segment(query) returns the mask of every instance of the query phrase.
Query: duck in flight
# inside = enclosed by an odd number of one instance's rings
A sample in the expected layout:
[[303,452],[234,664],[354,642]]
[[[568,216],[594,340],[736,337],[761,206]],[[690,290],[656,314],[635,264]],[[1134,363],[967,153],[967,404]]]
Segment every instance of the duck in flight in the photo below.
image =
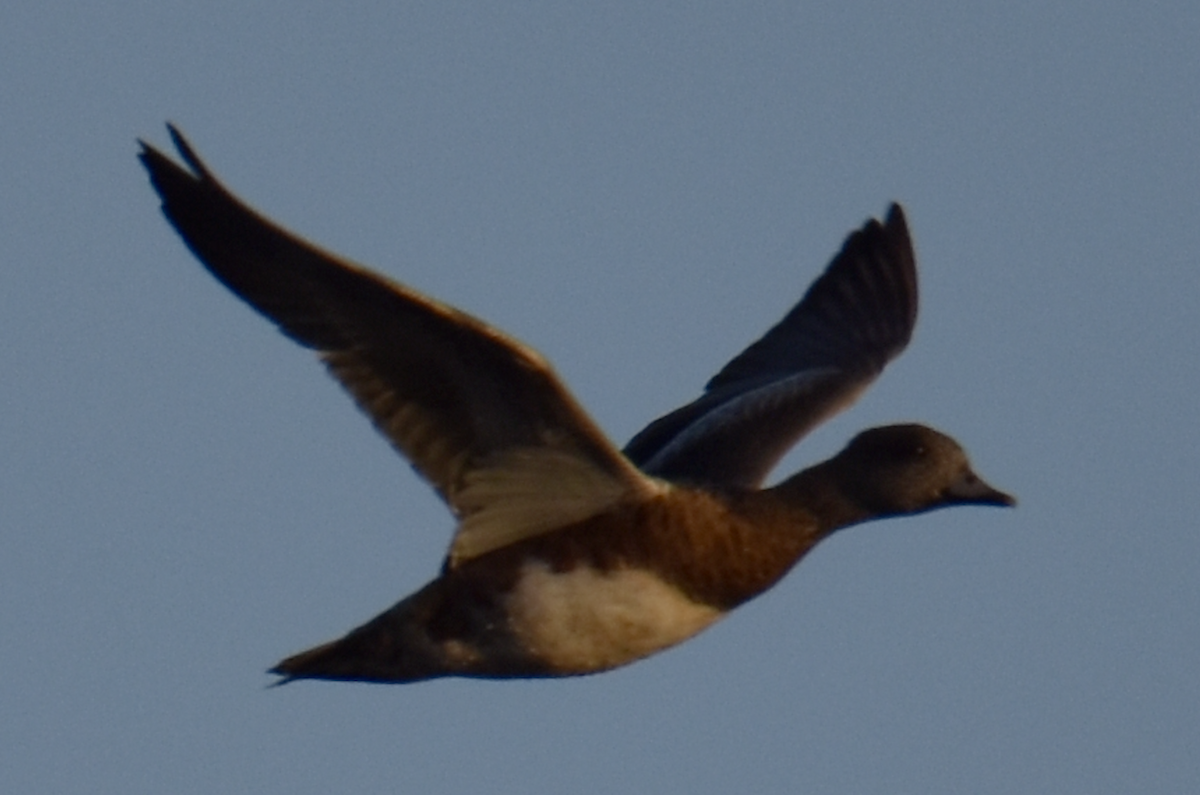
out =
[[813,546],[839,529],[859,522],[965,504],[1012,506],[1016,500],[979,479],[956,441],[922,424],[891,425],[860,432],[839,454],[765,489],[761,484],[782,455],[811,428],[851,403],[908,344],[918,311],[915,258],[902,209],[893,203],[883,223],[873,219],[851,234],[828,267],[789,314],[712,377],[700,398],[652,422],[621,451],[609,441],[538,352],[476,318],[366,270],[294,236],[242,203],[217,180],[178,131],[168,126],[184,167],[143,141],[140,156],[169,221],[211,274],[293,340],[315,352],[381,432],[445,501],[458,523],[440,574],[423,588],[343,637],[287,658],[271,669],[281,684],[298,678],[406,683],[444,676],[500,678],[582,675],[621,666],[682,642],[777,583]]

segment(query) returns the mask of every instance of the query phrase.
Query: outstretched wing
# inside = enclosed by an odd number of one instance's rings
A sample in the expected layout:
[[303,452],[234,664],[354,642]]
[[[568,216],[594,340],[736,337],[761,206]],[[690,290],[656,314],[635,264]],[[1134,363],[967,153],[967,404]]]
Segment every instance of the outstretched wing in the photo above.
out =
[[624,453],[647,473],[666,479],[696,483],[750,487],[759,485],[782,456],[810,429],[852,403],[909,342],[917,314],[917,281],[914,254],[902,208],[893,203],[883,224],[873,218],[846,239],[843,248],[798,304],[778,324],[731,361],[707,384],[702,397],[652,422],[629,442]]
[[301,240],[245,206],[217,181],[176,129],[168,127],[187,170],[144,142],[140,156],[162,201],[163,212],[201,262],[222,283],[301,345],[314,349],[384,435],[434,487],[461,521],[447,562],[450,566],[498,547],[587,517],[613,503],[653,492],[660,486],[640,473],[603,435],[538,353],[471,316],[369,272]]

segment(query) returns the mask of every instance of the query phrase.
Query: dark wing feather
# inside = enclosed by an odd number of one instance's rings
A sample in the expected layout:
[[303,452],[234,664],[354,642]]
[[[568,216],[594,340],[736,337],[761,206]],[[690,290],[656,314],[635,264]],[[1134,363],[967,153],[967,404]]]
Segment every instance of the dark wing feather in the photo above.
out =
[[893,203],[884,224],[872,219],[847,238],[841,251],[795,307],[779,323],[730,362],[707,383],[704,396],[651,423],[627,445],[624,453],[647,473],[670,480],[748,487],[759,485],[786,451],[814,426],[849,405],[908,344],[917,316],[917,281],[914,254],[902,208]]
[[[172,139],[190,170],[184,169],[145,142],[140,156],[162,201],[163,212],[201,262],[217,279],[297,342],[315,350],[387,438],[437,490],[462,519],[498,500],[537,500],[536,487],[525,482],[550,468],[529,461],[528,450],[547,454],[541,460],[578,462],[569,471],[583,492],[597,484],[640,489],[648,482],[610,443],[564,387],[541,355],[475,318],[380,277],[309,244],[262,217],[226,191],[173,127]],[[532,530],[518,527],[496,528],[503,520],[484,521],[486,541],[472,543],[473,553]],[[513,477],[491,478],[473,497],[462,497],[473,472],[491,467]],[[590,492],[567,508],[567,512],[590,509]]]

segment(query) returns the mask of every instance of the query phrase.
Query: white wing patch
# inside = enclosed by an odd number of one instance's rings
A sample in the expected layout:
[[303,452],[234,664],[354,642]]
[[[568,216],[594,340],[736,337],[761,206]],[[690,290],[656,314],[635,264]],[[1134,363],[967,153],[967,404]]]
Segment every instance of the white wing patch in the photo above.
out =
[[604,470],[583,455],[553,447],[511,449],[494,462],[469,472],[452,500],[462,519],[450,549],[451,566],[498,548],[584,520],[618,504],[647,498],[669,486],[630,469],[638,477],[626,479]]

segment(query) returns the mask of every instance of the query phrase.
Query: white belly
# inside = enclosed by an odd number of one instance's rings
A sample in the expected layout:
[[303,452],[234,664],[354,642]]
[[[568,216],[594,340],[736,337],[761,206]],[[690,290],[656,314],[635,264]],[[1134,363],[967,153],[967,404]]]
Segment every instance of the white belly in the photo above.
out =
[[562,673],[586,673],[619,666],[681,642],[714,623],[722,614],[716,608],[692,602],[676,589],[644,571],[634,569],[605,573],[583,566],[564,573],[553,573],[543,562],[527,563],[508,603],[511,630],[530,653]]

